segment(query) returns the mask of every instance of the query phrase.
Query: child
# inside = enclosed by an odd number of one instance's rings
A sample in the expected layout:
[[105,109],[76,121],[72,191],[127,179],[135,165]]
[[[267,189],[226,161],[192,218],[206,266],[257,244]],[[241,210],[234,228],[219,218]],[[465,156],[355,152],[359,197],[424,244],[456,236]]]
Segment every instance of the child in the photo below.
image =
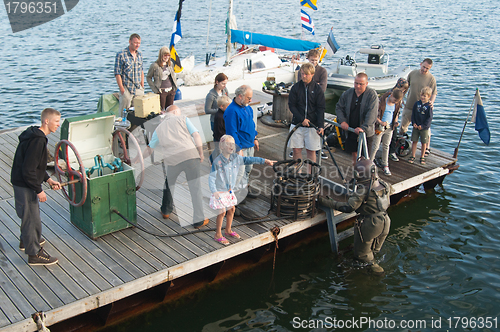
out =
[[232,193],[236,182],[240,166],[254,164],[263,164],[272,165],[277,161],[273,161],[258,157],[245,157],[241,156],[235,152],[235,141],[233,137],[229,135],[223,135],[220,139],[220,155],[214,160],[209,178],[209,186],[212,193],[209,204],[211,208],[219,212],[216,221],[217,228],[214,240],[224,245],[228,245],[229,241],[223,236],[221,230],[224,217],[226,214],[226,226],[225,235],[239,239],[240,235],[231,230],[231,226],[237,202],[236,196]]
[[409,158],[409,163],[414,163],[418,141],[420,136],[421,146],[421,154],[420,163],[425,165],[425,153],[429,140],[429,131],[433,115],[433,106],[429,103],[431,96],[433,90],[429,87],[424,87],[421,91],[420,96],[420,100],[414,104],[411,119],[413,125],[412,136],[412,157]]
[[225,124],[223,115],[227,107],[231,102],[231,100],[227,95],[222,95],[217,98],[218,111],[215,114],[214,119],[213,136],[215,148],[210,156],[210,161],[212,164],[214,159],[218,156],[220,152],[219,147],[219,143],[220,139],[225,133]]
[[393,134],[393,130],[397,129],[398,123],[397,122],[401,106],[401,101],[403,97],[403,92],[400,88],[395,88],[390,95],[385,95],[380,99],[377,119],[375,125],[375,136],[373,136],[372,146],[370,150],[370,158],[373,162],[375,160],[375,156],[379,148],[380,142],[382,142],[383,149],[382,154],[382,161],[381,165],[385,175],[391,175],[388,165],[389,151],[389,147]]

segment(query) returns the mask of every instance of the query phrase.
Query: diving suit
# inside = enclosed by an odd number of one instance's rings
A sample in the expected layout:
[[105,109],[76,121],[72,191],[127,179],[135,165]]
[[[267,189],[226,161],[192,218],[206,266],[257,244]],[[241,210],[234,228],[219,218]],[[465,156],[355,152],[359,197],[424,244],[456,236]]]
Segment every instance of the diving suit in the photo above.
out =
[[378,178],[376,167],[370,159],[364,159],[357,162],[354,169],[354,176],[358,183],[356,189],[349,197],[347,202],[339,202],[329,198],[319,198],[319,203],[324,206],[343,212],[349,213],[355,210],[359,215],[356,220],[354,231],[354,252],[355,258],[363,262],[371,264],[372,271],[377,274],[382,274],[383,270],[379,265],[374,263],[374,253],[379,252],[389,232],[390,226],[390,219],[386,211],[390,204],[390,195],[393,190],[390,185]]

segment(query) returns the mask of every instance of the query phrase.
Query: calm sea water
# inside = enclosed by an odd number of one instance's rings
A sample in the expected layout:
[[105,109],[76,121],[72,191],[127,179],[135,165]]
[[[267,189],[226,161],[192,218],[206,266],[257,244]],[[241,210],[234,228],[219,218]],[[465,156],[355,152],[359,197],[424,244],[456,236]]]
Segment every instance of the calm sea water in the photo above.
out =
[[[306,39],[324,42],[331,27],[341,48],[336,55],[327,57],[327,62],[333,62],[363,46],[382,44],[391,53],[390,65],[409,64],[416,67],[425,56],[435,61],[432,71],[439,83],[433,123],[432,147],[453,153],[476,88],[480,88],[492,135],[490,146],[484,146],[471,126],[467,127],[459,152],[460,169],[445,179],[444,187],[389,209],[392,222],[391,232],[379,258],[387,273],[383,278],[371,277],[351,264],[352,252],[340,259],[330,253],[327,239],[278,257],[274,286],[269,289],[271,266],[259,268],[202,294],[196,299],[172,308],[166,307],[115,327],[118,331],[156,331],[168,328],[173,331],[291,331],[297,321],[321,320],[325,321],[361,319],[405,321],[412,325],[423,319],[427,325],[414,326],[410,331],[465,330],[461,324],[479,317],[493,317],[500,326],[500,252],[498,150],[500,75],[498,66],[500,23],[500,10],[494,1],[447,0],[436,2],[382,0],[347,2],[317,0],[320,10],[311,14],[316,26],[316,38],[303,34]],[[126,46],[130,34],[136,32],[142,36],[141,49],[147,66],[155,60],[159,47],[168,44],[177,2],[108,0],[104,1],[81,1],[72,11],[56,20],[23,32],[12,34],[4,11],[0,10],[0,60],[2,75],[0,90],[0,129],[35,123],[43,107],[56,107],[67,117],[94,112],[99,95],[117,91],[112,69],[115,53]],[[177,46],[181,57],[192,54],[202,62],[207,50],[222,54],[227,1],[212,0],[211,8],[209,47],[206,36],[210,2],[185,0],[182,23],[184,37]],[[274,2],[244,0],[234,4],[239,28],[301,38],[298,0]],[[379,325],[378,331],[409,330],[404,328],[388,329]],[[466,317],[457,327],[453,317]],[[304,330],[322,331],[334,329],[315,329],[310,326]],[[494,330],[476,326],[470,330]],[[360,330],[373,330],[364,325]],[[437,328],[439,318],[443,326]]]

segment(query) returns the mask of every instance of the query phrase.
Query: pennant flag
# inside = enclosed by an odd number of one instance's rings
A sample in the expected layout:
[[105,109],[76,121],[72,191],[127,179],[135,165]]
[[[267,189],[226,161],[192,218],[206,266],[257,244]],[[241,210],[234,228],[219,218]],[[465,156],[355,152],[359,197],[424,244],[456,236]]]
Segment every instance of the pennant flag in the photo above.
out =
[[490,133],[484,109],[478,88],[474,98],[474,105],[471,122],[475,123],[475,130],[478,131],[479,136],[483,142],[487,145],[489,145],[490,139]]
[[300,0],[301,7],[302,6],[307,7],[313,9],[313,10],[317,10],[317,4],[316,6],[317,0]]
[[185,0],[179,0],[179,7],[175,17],[171,39],[170,44],[171,62],[172,60],[174,67],[174,72],[179,73],[183,70],[180,59],[175,49],[175,44],[181,40],[182,36],[180,18],[181,18],[182,2]]
[[335,39],[333,33],[333,28],[332,28],[327,39],[327,43],[326,48],[333,54],[335,54],[339,48],[340,48]]
[[314,25],[311,18],[305,11],[301,9],[301,15],[302,27],[309,31],[310,32],[315,36]]

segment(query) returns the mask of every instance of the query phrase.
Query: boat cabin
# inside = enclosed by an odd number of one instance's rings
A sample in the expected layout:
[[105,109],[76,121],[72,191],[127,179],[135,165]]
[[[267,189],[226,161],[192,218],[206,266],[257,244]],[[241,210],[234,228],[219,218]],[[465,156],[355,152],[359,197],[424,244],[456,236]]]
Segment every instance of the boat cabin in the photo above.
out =
[[[369,48],[362,48],[356,52],[353,58],[348,55],[344,58],[340,59],[338,63],[338,74],[342,75],[355,76],[361,72],[365,72],[370,77],[376,77],[388,75],[389,54],[385,53],[383,47],[379,45],[373,45]],[[360,54],[367,55],[367,59],[364,61],[360,61]],[[358,61],[355,59],[358,58]]]

